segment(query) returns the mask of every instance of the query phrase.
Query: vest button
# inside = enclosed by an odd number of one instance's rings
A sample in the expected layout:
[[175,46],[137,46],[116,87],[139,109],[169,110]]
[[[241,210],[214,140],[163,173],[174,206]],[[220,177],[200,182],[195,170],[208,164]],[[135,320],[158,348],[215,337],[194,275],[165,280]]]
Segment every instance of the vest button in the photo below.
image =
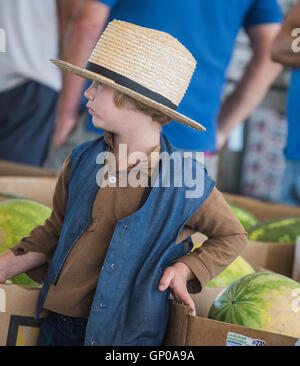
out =
[[95,341],[91,341],[91,345],[94,346],[96,345],[96,342]]
[[128,227],[128,224],[125,224],[124,227],[125,231]]

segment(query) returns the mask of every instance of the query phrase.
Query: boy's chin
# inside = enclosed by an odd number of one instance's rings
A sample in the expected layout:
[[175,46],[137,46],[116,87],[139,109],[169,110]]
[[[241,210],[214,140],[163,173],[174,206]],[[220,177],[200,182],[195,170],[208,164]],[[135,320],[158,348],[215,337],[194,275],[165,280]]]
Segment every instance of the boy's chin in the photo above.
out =
[[92,122],[93,126],[98,129],[104,130],[108,132],[114,133],[119,130],[117,129],[112,128],[112,123],[107,122],[101,119],[97,118],[94,116],[93,115]]
[[93,126],[96,128],[104,130],[107,130],[108,126],[108,125],[105,121],[101,120],[98,119],[93,116],[92,121]]

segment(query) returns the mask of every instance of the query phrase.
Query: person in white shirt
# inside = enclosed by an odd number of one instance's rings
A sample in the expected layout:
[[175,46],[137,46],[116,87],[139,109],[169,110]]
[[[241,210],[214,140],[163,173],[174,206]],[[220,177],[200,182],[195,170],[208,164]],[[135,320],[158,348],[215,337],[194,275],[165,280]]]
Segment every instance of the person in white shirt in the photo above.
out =
[[62,34],[62,25],[68,12],[62,10],[62,0],[16,0],[12,1],[0,0],[0,28],[5,32],[5,52],[0,52],[0,159],[8,160],[30,165],[41,166],[46,158],[49,144],[53,132],[58,94],[62,86],[61,72],[48,60],[59,56],[59,52]]

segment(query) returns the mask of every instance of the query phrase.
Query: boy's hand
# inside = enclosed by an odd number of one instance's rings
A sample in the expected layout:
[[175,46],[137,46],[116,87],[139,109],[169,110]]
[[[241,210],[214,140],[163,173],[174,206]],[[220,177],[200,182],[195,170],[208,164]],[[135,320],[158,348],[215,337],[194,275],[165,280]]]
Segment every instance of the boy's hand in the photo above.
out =
[[190,315],[196,316],[196,311],[194,302],[191,297],[187,290],[186,284],[188,280],[194,277],[192,272],[188,266],[181,262],[176,262],[175,264],[166,268],[161,278],[159,285],[159,291],[165,291],[169,286],[172,290],[172,293],[175,299],[180,302],[184,302],[188,306],[192,308]]
[[7,267],[8,267],[7,263],[9,263],[10,258],[14,256],[14,254],[10,251],[6,251],[5,253],[1,254],[0,259],[0,284],[5,284],[6,280],[8,279],[7,276]]
[[0,284],[5,284],[6,280],[6,277],[4,273],[3,274],[0,267]]
[[5,281],[21,273],[23,273],[29,270],[40,266],[47,262],[47,258],[46,254],[37,252],[29,252],[23,255],[15,255],[11,250],[7,250],[7,251],[0,255],[0,283],[5,283]]

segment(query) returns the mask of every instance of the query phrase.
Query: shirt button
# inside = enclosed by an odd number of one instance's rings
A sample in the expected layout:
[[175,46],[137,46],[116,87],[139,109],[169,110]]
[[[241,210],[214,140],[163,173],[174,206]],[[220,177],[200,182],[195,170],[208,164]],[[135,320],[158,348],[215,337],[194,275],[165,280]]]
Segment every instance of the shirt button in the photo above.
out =
[[115,268],[115,264],[111,264],[111,268],[114,269]]
[[94,346],[96,345],[96,342],[95,341],[91,341],[91,345]]
[[113,184],[116,183],[116,177],[113,176],[109,178],[109,182]]
[[102,303],[100,303],[99,306],[101,308],[103,308],[104,304]]
[[125,224],[124,227],[125,231],[128,227],[128,224]]

